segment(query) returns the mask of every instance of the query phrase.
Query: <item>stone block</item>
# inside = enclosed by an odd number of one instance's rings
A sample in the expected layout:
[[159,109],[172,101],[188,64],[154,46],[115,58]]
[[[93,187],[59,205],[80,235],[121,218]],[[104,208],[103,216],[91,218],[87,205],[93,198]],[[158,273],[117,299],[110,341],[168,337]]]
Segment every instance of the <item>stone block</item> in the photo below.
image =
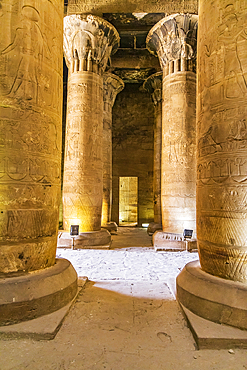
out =
[[184,239],[183,234],[181,233],[171,233],[160,231],[156,231],[153,235],[153,244],[155,251],[163,251],[161,250],[170,251],[181,251],[185,250],[189,251],[196,250],[197,248],[197,241],[194,239]]

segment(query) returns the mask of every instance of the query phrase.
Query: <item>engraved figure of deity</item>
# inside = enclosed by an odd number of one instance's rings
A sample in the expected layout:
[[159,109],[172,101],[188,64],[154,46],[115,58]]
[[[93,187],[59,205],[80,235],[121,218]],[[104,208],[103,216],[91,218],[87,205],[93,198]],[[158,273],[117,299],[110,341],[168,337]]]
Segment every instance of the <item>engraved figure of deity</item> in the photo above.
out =
[[225,59],[225,78],[227,79],[226,86],[226,97],[232,99],[237,98],[243,94],[247,94],[247,85],[246,74],[247,70],[246,66],[247,50],[247,28],[238,18],[237,14],[235,13],[234,6],[231,4],[224,9],[222,23],[219,28],[218,42],[224,44],[225,50],[225,55],[227,55],[227,59]]
[[41,66],[45,43],[45,37],[42,32],[39,25],[40,17],[38,10],[31,6],[26,5],[22,7],[21,14],[21,20],[16,29],[12,42],[0,52],[3,55],[8,54],[15,50],[19,51],[18,66],[16,66],[16,73],[13,77],[13,81],[9,90],[6,95],[12,97],[21,98],[29,101],[36,102],[38,101],[38,92],[39,76],[41,72]]

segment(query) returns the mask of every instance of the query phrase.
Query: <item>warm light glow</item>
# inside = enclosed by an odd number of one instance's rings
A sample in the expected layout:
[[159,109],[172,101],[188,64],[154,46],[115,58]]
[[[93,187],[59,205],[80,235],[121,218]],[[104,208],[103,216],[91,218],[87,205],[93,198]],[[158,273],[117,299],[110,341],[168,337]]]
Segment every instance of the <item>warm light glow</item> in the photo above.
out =
[[120,225],[123,224],[137,223],[138,219],[138,211],[137,207],[138,201],[138,177],[120,177],[119,180],[119,221]]

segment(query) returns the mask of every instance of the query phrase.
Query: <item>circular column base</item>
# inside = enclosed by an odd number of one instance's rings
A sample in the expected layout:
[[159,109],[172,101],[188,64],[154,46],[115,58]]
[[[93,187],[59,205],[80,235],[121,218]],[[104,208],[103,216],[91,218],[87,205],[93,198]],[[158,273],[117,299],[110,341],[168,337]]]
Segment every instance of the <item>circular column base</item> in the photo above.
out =
[[63,232],[59,233],[57,247],[60,248],[83,249],[109,249],[111,245],[111,234],[105,229],[103,229],[98,231],[86,232],[81,233],[77,236],[71,236],[69,232]]
[[1,274],[0,279],[0,326],[11,325],[30,320],[52,313],[62,308],[72,301],[77,293],[77,274],[70,262],[65,259],[56,259],[55,266],[29,273],[21,273]]
[[176,281],[177,285],[177,299],[183,306],[195,314],[205,319],[216,323],[223,324],[239,328],[240,329],[247,330],[247,286],[242,283],[224,279],[211,275],[202,271],[199,261],[194,261],[187,264],[178,276]]
[[103,225],[101,225],[102,228],[108,230],[110,232],[117,232],[118,230],[118,225],[114,222],[109,222]]
[[157,231],[159,230],[162,231],[162,224],[153,222],[151,222],[148,227],[147,230],[148,235],[150,235],[150,236],[154,234],[156,230]]

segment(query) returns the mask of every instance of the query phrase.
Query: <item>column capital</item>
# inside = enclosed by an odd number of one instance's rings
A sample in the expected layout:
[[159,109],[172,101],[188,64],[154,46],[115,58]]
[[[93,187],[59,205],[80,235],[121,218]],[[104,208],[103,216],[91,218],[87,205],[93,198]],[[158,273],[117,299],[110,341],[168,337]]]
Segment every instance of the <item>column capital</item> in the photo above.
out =
[[150,76],[144,81],[143,88],[151,94],[152,99],[155,106],[162,101],[162,80],[163,74],[162,72],[158,72]]
[[[171,62],[181,60],[181,66],[182,64],[182,60],[192,60],[196,58],[197,42],[197,38],[198,16],[193,14],[173,14],[162,19],[149,31],[146,42],[147,42],[147,47],[150,52],[157,55],[162,69]],[[183,69],[178,67],[178,71]]]
[[105,69],[110,56],[112,54],[116,51],[119,45],[120,37],[115,27],[105,20],[97,16],[89,14],[90,15],[83,14],[81,15],[69,15],[64,18],[64,52],[66,63],[71,73],[81,71],[92,71],[98,73],[99,70],[101,74]]
[[125,85],[122,79],[119,77],[111,73],[104,73],[103,76],[103,98],[104,102],[108,103],[112,107],[113,107],[117,94],[123,90]]

